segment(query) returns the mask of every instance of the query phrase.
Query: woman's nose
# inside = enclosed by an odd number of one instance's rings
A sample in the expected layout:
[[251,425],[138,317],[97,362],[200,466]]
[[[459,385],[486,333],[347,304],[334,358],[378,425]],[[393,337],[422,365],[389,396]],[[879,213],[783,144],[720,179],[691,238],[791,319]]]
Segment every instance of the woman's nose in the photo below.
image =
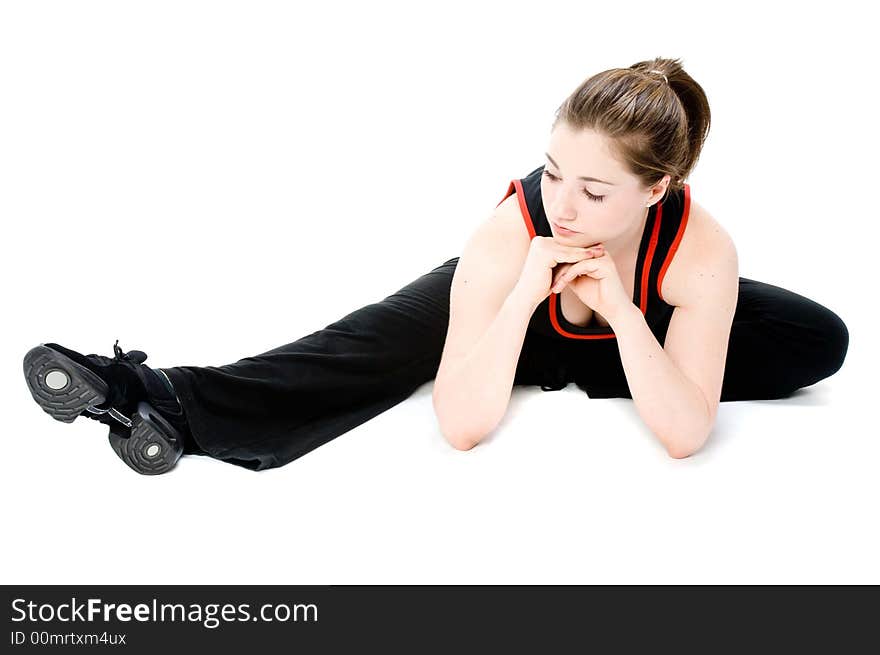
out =
[[573,203],[570,201],[568,193],[563,190],[557,190],[551,202],[551,211],[554,217],[563,218],[573,218],[574,214],[573,210]]

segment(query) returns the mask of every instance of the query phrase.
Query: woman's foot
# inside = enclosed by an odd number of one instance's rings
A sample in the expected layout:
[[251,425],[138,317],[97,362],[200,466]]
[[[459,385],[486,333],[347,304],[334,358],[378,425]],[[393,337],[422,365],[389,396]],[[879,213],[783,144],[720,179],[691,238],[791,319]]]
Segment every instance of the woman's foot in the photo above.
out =
[[108,437],[114,452],[130,467],[141,474],[162,474],[173,468],[183,453],[184,443],[180,432],[171,425],[148,402],[140,402],[135,413],[131,418],[131,427],[125,427],[121,425],[111,426]]
[[41,344],[30,350],[24,358],[24,374],[31,393],[37,403],[56,420],[70,422],[82,415],[111,426],[109,438],[114,451],[130,467],[142,474],[164,473],[172,468],[184,451],[184,440],[189,431],[183,412],[167,376],[143,364],[148,355],[137,349],[124,354],[116,341],[113,358],[94,354],[84,355],[54,343]]

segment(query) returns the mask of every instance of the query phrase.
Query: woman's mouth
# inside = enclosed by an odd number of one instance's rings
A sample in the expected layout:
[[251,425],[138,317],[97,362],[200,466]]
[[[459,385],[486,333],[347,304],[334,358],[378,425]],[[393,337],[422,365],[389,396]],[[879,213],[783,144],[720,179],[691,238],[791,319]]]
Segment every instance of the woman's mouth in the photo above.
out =
[[568,236],[576,234],[579,234],[579,232],[567,229],[555,223],[552,223],[561,236]]

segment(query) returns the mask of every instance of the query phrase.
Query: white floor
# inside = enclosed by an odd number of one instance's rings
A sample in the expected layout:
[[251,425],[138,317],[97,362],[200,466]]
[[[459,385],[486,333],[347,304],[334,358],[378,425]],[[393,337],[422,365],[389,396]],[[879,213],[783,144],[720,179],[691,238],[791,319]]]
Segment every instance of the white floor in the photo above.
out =
[[[717,18],[700,3],[611,7],[587,3],[449,3],[435,13],[384,3],[339,7],[199,3],[179,0],[142,11],[113,6],[6,4],[0,12],[0,60],[17,62],[1,76],[7,99],[0,107],[3,330],[0,358],[3,425],[0,581],[7,584],[94,583],[880,583],[876,310],[876,103],[871,95],[876,40],[858,6],[800,13],[792,30],[790,8],[763,3]],[[82,418],[69,425],[55,422],[34,403],[21,376],[21,359],[31,346],[54,341],[85,353],[112,355],[112,344],[148,352],[148,366],[220,365],[290,342],[392,292],[456,254],[514,180],[541,165],[555,108],[587,75],[657,56],[679,57],[711,99],[713,127],[690,182],[693,193],[738,243],[741,275],[789,288],[837,311],[850,327],[850,352],[840,373],[783,401],[722,403],[715,432],[702,452],[683,461],[670,458],[642,424],[631,400],[591,400],[574,385],[556,393],[517,388],[504,422],[488,441],[465,453],[447,447],[435,425],[428,383],[403,403],[285,467],[257,473],[206,458],[185,457],[168,476],[138,476],[115,457],[101,424]]]
[[114,456],[99,424],[80,418],[71,426],[55,422],[22,396],[15,429],[7,432],[4,523],[8,528],[1,576],[6,583],[274,583],[309,584],[376,583],[859,583],[880,581],[876,516],[878,440],[863,422],[865,396],[854,387],[854,365],[787,400],[723,403],[715,432],[702,452],[683,461],[670,458],[640,423],[630,399],[591,400],[573,385],[556,393],[517,388],[506,420],[490,439],[467,453],[449,448],[433,428],[429,383],[405,402],[283,468],[256,473],[203,457],[185,457],[171,474],[139,477]]

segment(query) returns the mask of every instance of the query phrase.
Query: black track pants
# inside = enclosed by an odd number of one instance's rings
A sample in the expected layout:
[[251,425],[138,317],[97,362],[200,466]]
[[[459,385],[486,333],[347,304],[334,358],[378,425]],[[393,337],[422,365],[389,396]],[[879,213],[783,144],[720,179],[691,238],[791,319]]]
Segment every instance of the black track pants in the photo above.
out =
[[[180,398],[200,453],[254,470],[282,466],[398,404],[436,376],[448,327],[450,285],[458,260],[456,256],[379,302],[364,306],[324,328],[284,346],[222,366],[183,366],[164,368]],[[834,312],[796,293],[766,283],[740,278],[739,298],[731,331],[721,401],[781,398],[832,375],[842,366],[850,338],[845,324]],[[527,331],[517,367],[514,385],[539,385],[547,391],[574,382],[593,398],[630,397],[615,338],[587,343],[558,341]]]

